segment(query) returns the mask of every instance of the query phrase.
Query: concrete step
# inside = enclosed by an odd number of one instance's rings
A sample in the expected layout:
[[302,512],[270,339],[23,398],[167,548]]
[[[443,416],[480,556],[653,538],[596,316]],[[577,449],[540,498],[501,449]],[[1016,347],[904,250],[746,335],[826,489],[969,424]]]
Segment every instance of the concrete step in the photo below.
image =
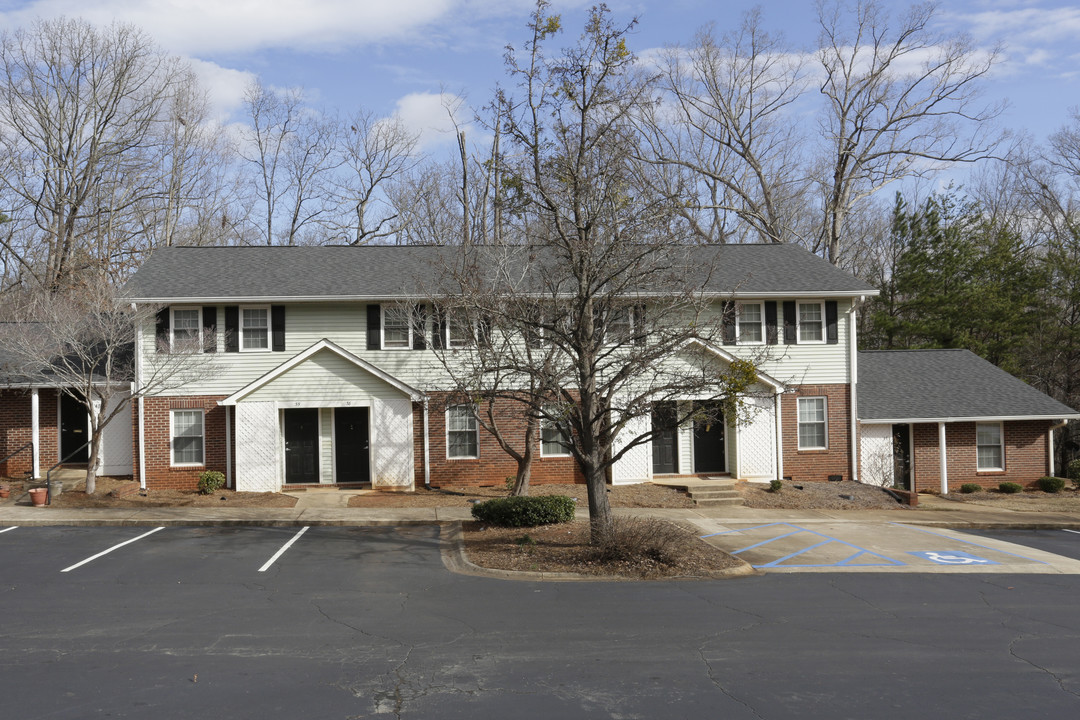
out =
[[733,489],[729,490],[715,490],[711,489],[707,490],[692,489],[688,491],[688,495],[695,500],[719,499],[726,498],[736,498],[741,497],[738,492]]
[[695,498],[695,505],[705,507],[716,506],[741,506],[745,503],[741,497],[735,497],[733,498],[721,498],[699,499]]

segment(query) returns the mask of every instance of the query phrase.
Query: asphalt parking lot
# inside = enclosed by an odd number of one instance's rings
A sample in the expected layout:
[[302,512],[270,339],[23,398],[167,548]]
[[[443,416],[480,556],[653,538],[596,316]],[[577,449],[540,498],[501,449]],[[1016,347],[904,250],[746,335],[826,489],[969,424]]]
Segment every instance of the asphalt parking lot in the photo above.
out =
[[[432,718],[726,718],[730,720],[798,718],[909,718],[927,713],[944,717],[1076,717],[1080,712],[1080,620],[1070,611],[1080,579],[1064,574],[768,572],[759,576],[717,581],[552,583],[511,581],[453,574],[442,567],[438,527],[280,527],[169,527],[0,527],[0,670],[3,716],[21,720],[98,718]],[[969,535],[980,546],[997,542]]]
[[978,533],[897,523],[808,523],[724,524],[698,521],[702,537],[708,542],[747,561],[756,568],[768,572],[836,572],[1015,573],[1080,574],[1080,534],[1062,530],[1042,531],[1054,541],[1032,542],[1033,534],[1023,531]]

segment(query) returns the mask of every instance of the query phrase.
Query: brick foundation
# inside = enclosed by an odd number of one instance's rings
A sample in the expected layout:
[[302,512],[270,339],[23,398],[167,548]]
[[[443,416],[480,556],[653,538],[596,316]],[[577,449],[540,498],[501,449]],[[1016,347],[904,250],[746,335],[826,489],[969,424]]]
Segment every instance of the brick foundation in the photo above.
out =
[[[784,466],[783,475],[795,481],[827,481],[830,475],[838,475],[847,480],[851,479],[850,410],[850,390],[847,384],[807,385],[796,386],[793,393],[781,394],[782,429]],[[823,450],[798,450],[798,397],[826,397],[827,448]]]
[[[32,406],[31,389],[21,390],[0,390],[0,458],[5,457],[32,440]],[[59,391],[52,389],[40,389],[39,394],[39,453],[40,471],[44,474],[46,470],[58,461],[58,441],[59,437],[57,404]],[[0,466],[0,475],[7,477],[21,477],[32,470],[33,461],[31,451],[26,449]]]
[[[976,483],[984,487],[995,488],[1002,482],[1014,482],[1030,486],[1040,477],[1049,474],[1048,433],[1050,421],[1012,421],[1003,423],[1005,455],[1005,469],[1001,471],[978,472],[975,438],[976,422],[946,423],[946,452],[949,492],[958,490],[962,483]],[[913,472],[915,489],[939,491],[941,487],[938,439],[938,426],[934,423],[922,423],[913,425]]]

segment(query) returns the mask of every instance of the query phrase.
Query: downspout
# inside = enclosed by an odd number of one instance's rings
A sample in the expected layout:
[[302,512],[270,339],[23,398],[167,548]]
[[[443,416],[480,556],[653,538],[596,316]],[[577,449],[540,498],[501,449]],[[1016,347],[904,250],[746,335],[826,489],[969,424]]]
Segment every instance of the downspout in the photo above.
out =
[[851,480],[859,482],[859,440],[857,418],[857,408],[858,404],[857,387],[858,378],[857,371],[857,340],[856,336],[857,322],[857,307],[865,301],[865,297],[860,297],[857,301],[853,301],[849,317],[849,389],[850,403],[849,426],[851,474]]
[[[145,423],[144,408],[145,396],[141,394],[142,353],[143,347],[142,328],[139,328],[135,339],[135,378],[133,385],[132,397],[135,398],[138,392],[137,403],[138,446],[139,466],[138,470],[140,489],[144,491],[147,489],[146,480],[145,445]],[[136,305],[131,305],[133,311]]]
[[1048,436],[1049,470],[1050,476],[1056,476],[1056,462],[1054,448],[1054,431],[1066,426],[1068,424],[1065,420],[1049,427]]
[[424,482],[425,488],[430,487],[430,456],[428,403],[428,399],[426,395],[423,400],[422,412],[423,432],[423,442],[424,446],[423,450],[424,466]]

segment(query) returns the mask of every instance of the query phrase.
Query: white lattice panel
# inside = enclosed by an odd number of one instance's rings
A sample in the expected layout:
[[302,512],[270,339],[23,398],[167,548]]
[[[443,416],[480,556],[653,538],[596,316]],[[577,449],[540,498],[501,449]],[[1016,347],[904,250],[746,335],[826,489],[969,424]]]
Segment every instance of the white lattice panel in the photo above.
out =
[[[652,476],[652,442],[647,442],[628,451],[619,461],[614,464],[612,471],[612,484],[627,484],[644,482],[650,480]],[[629,421],[616,438],[613,449],[616,453],[622,450],[630,441],[651,429],[651,417],[643,416]]]
[[411,487],[414,479],[412,408],[410,399],[382,399],[372,403],[372,464],[373,468],[372,481],[373,486]]
[[894,472],[892,438],[892,424],[869,424],[861,426],[861,480],[865,483],[879,485],[892,485]]
[[273,402],[241,402],[236,405],[235,443],[236,447],[236,489],[240,491],[261,492],[275,492],[281,489],[281,478],[278,459],[278,412]]
[[[130,403],[104,428],[102,435],[102,460],[99,472],[104,475],[111,476],[125,476],[133,474],[132,434],[132,416]],[[119,403],[126,401],[129,394],[125,392],[117,394],[110,403],[106,415],[112,412]]]
[[739,475],[744,478],[768,478],[772,479],[776,478],[775,461],[776,448],[775,427],[775,404],[773,398],[752,396],[745,399],[751,420],[749,424],[739,426],[737,432],[739,459]]

